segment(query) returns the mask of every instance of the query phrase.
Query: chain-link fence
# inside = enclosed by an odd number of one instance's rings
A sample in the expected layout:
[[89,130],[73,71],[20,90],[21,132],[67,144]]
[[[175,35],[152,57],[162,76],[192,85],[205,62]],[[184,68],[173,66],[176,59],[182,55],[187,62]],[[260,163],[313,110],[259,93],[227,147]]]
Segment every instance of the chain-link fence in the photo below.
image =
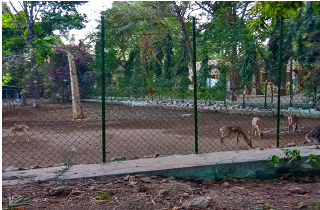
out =
[[[236,135],[239,134],[239,150],[245,150],[251,147],[265,149],[278,146],[303,145],[306,140],[305,136],[313,129],[320,126],[319,49],[303,48],[304,54],[297,56],[287,48],[289,40],[282,38],[289,28],[287,21],[279,22],[268,44],[253,45],[248,48],[230,44],[231,55],[215,56],[207,54],[203,36],[197,38],[196,52],[202,59],[196,63],[198,83],[193,85],[193,72],[187,45],[182,35],[166,33],[162,36],[154,32],[142,33],[127,50],[126,60],[120,65],[115,64],[116,54],[110,49],[115,37],[120,39],[123,34],[112,34],[110,18],[107,13],[105,23],[109,28],[104,37],[108,50],[104,51],[106,64],[105,73],[106,84],[105,91],[105,138],[103,138],[101,100],[101,91],[104,87],[101,81],[101,46],[103,42],[97,40],[96,57],[86,53],[84,44],[65,46],[54,46],[55,53],[39,72],[42,81],[39,87],[39,102],[33,99],[32,88],[22,82],[20,89],[8,90],[3,95],[3,129],[2,133],[3,167],[37,167],[57,165],[70,162],[79,164],[101,162],[104,154],[108,160],[121,160],[166,155],[216,152],[237,149]],[[76,74],[69,69],[73,59],[77,70]],[[79,89],[81,104],[77,103],[75,89]],[[6,109],[8,96],[12,102],[12,108]],[[83,109],[74,111],[77,105]],[[193,106],[196,97],[197,109]],[[24,89],[22,94],[17,90]],[[72,57],[67,52],[77,56]]]

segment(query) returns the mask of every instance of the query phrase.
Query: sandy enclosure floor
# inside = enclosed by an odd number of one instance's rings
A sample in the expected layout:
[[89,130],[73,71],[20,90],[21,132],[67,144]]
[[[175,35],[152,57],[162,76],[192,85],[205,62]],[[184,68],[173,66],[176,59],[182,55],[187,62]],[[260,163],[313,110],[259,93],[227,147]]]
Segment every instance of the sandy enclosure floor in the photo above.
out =
[[[18,167],[43,167],[62,163],[69,159],[71,150],[75,147],[76,153],[72,160],[74,164],[102,162],[102,150],[101,107],[100,103],[86,102],[82,103],[85,116],[85,120],[79,121],[72,121],[71,103],[59,103],[51,102],[43,105],[42,109],[36,110],[28,106],[9,112],[3,112],[2,149],[3,167],[13,166]],[[108,160],[113,157],[140,158],[156,154],[165,155],[194,153],[194,124],[193,109],[184,109],[180,108],[148,106],[144,107],[126,105],[118,103],[107,103],[106,108],[106,155]],[[199,153],[220,151],[220,133],[219,129],[221,125],[239,125],[246,134],[251,130],[251,121],[254,116],[230,114],[204,110],[198,110]],[[287,133],[287,118],[282,118],[280,124],[281,128],[280,145],[287,145],[288,143],[303,144],[305,134],[320,124],[320,119],[301,119],[301,133]],[[276,145],[276,117],[272,118],[261,118],[262,129],[264,133],[263,140],[253,136],[253,148],[268,148]],[[21,132],[15,135],[10,131],[10,127],[16,124],[26,124],[29,128],[30,142],[27,142],[27,137]],[[225,140],[226,146],[223,150],[236,150],[235,134]],[[249,148],[240,136],[240,150]]]

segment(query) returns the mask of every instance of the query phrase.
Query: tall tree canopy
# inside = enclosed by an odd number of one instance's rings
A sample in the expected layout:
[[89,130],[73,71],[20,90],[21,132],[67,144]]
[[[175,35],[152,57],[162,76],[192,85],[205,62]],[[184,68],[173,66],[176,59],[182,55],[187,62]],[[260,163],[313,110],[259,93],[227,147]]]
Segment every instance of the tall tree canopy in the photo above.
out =
[[[4,4],[5,15],[4,13],[2,22],[3,28],[15,29],[16,33],[23,39],[30,62],[30,71],[28,76],[30,87],[28,91],[32,91],[32,95],[34,99],[34,107],[40,107],[39,100],[39,73],[38,66],[44,59],[45,55],[51,51],[50,41],[50,36],[52,36],[54,30],[59,30],[63,33],[73,28],[80,29],[84,27],[84,22],[86,22],[86,16],[78,13],[75,6],[84,4],[86,2],[73,1],[75,2],[51,1],[25,1],[20,4],[22,11],[18,11],[17,6],[10,2],[9,5]],[[18,41],[22,44],[21,40]]]
[[[213,77],[211,69],[215,70],[214,79],[218,79],[214,91],[224,93],[222,99],[238,100],[239,93],[256,88],[258,94],[262,94],[262,87],[265,81],[272,82],[278,87],[278,73],[281,72],[281,95],[287,94],[287,84],[286,67],[290,60],[294,60],[294,68],[298,75],[297,83],[307,79],[305,92],[314,93],[319,90],[317,80],[311,80],[317,77],[319,54],[319,16],[320,6],[319,2],[249,2],[233,1],[229,2],[187,1],[178,2],[148,1],[114,1],[111,8],[101,12],[105,17],[105,41],[106,45],[105,60],[108,66],[106,76],[108,94],[120,96],[143,96],[147,94],[161,97],[169,91],[177,93],[184,97],[191,93],[190,86],[193,76],[191,71],[193,58],[192,37],[192,15],[197,17],[196,31],[197,51],[196,62],[202,62],[202,66],[197,73],[199,80],[199,92],[208,90],[207,80]],[[82,29],[87,17],[78,13],[76,7],[86,2],[47,2],[25,2],[21,4],[23,10],[19,11],[10,3],[6,6],[3,16],[3,53],[5,74],[15,68],[16,75],[7,75],[4,82],[16,82],[19,78],[23,78],[25,89],[29,91],[33,90],[33,98],[38,99],[39,87],[43,90],[41,78],[47,77],[43,70],[48,55],[52,58],[65,55],[59,55],[51,49],[61,42],[59,36],[53,36],[53,30],[59,30],[66,35],[71,28]],[[101,42],[100,31],[88,36],[95,45],[94,49],[96,56],[92,56],[92,60],[84,62],[83,72],[78,75],[84,76],[88,72],[92,72],[97,80],[89,82],[100,88]],[[283,17],[283,45],[281,61],[283,65],[279,69],[279,17]],[[229,94],[225,91],[227,84],[231,84]],[[17,67],[11,68],[9,64],[14,62]],[[61,75],[55,75],[58,80]],[[209,65],[210,61],[216,65]],[[58,63],[55,68],[59,68]]]

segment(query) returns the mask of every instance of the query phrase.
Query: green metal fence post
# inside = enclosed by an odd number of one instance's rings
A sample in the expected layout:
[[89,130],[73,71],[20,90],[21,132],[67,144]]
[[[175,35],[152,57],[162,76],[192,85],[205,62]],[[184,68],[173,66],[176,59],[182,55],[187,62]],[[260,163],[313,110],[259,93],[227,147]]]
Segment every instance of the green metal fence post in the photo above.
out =
[[102,161],[105,162],[106,162],[106,133],[105,124],[106,126],[105,119],[105,90],[106,86],[105,81],[105,51],[104,53],[105,47],[105,39],[104,20],[105,18],[103,14],[101,17],[101,51],[102,73],[102,98],[101,96],[102,100]]
[[278,95],[277,112],[277,147],[279,147],[280,131],[280,98],[281,90],[282,68],[282,33],[282,27],[283,19],[281,15],[280,18],[280,31],[279,48],[279,64],[278,68],[279,72],[278,77]]
[[193,17],[193,65],[193,71],[194,89],[194,117],[195,135],[195,153],[198,154],[198,127],[197,110],[197,81],[196,64],[196,41],[195,24],[195,17]]

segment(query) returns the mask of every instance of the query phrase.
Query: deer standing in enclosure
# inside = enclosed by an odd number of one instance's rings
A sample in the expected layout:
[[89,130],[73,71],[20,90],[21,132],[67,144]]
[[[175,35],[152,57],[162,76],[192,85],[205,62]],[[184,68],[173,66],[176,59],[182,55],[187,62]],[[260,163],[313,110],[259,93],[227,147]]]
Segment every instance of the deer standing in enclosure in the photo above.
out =
[[221,136],[220,141],[221,151],[222,149],[222,143],[225,147],[226,146],[224,142],[224,138],[229,137],[232,133],[236,133],[237,151],[238,153],[239,141],[239,136],[241,133],[243,137],[247,144],[252,148],[252,142],[249,136],[248,138],[239,126],[229,126],[223,125],[225,126],[220,127]]
[[[30,138],[28,134],[28,130],[29,130],[28,126],[24,125],[20,125],[16,124],[10,128],[10,131],[14,133],[15,136],[16,134],[16,132],[24,132],[25,135],[27,135],[27,142],[29,142],[29,138]],[[15,140],[15,138],[13,141],[14,144]]]
[[289,123],[288,130],[289,134],[292,127],[292,132],[297,131],[298,127],[299,128],[299,132],[301,132],[300,126],[299,117],[297,114],[289,114],[288,117],[288,125]]
[[256,136],[258,132],[259,137],[262,139],[263,134],[261,130],[260,118],[256,117],[254,117],[252,121],[252,132],[251,134],[252,136]]
[[305,135],[306,142],[304,143],[311,142],[316,144],[320,144],[320,126],[315,128],[311,131],[311,132]]

